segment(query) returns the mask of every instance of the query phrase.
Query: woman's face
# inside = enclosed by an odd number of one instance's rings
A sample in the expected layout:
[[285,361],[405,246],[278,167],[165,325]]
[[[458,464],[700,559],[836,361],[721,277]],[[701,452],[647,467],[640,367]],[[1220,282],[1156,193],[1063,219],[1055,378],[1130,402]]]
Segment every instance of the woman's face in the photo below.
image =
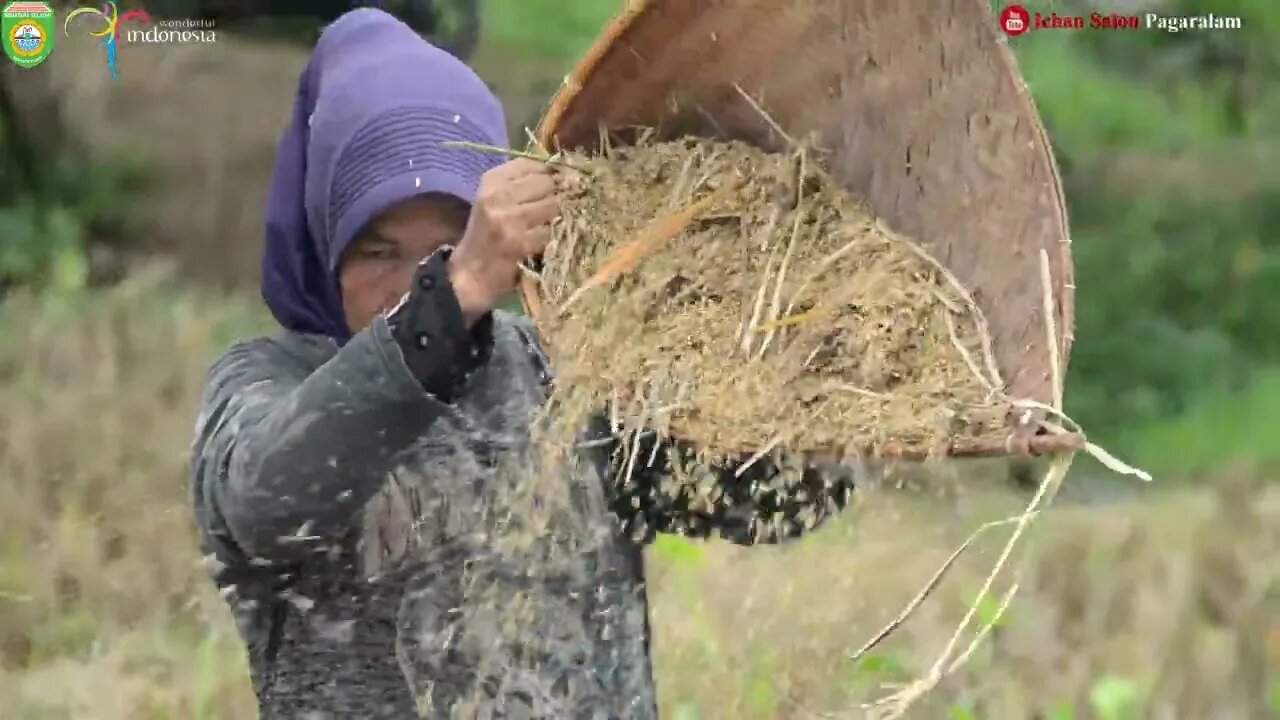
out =
[[413,276],[420,262],[442,246],[459,243],[466,226],[469,210],[466,204],[452,196],[429,195],[411,199],[390,208],[377,216],[347,250],[339,267],[339,283],[346,320],[351,333],[357,333],[367,327],[377,315],[393,308],[410,288]]

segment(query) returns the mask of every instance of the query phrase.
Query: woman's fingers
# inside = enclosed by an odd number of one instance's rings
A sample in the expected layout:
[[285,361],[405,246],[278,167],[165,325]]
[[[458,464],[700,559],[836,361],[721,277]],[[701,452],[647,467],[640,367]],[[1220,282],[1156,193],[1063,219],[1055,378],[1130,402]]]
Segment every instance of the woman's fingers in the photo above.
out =
[[561,209],[558,198],[553,194],[535,202],[527,203],[520,206],[520,211],[524,226],[528,228],[536,228],[548,225],[561,215]]
[[542,253],[551,237],[551,223],[560,213],[559,201],[553,196],[538,202],[520,206],[519,219],[520,226],[519,237],[519,246],[522,256],[527,259],[535,257]]
[[516,180],[528,175],[547,173],[549,169],[546,163],[531,158],[517,157],[506,162],[497,168],[493,172],[501,174],[508,181]]
[[548,197],[555,195],[556,191],[555,181],[550,170],[544,166],[539,166],[539,172],[531,172],[509,180],[507,187],[508,194],[507,200],[514,204],[537,203]]
[[522,238],[525,259],[531,259],[540,256],[545,249],[551,238],[551,229],[550,225],[545,223],[527,231]]
[[515,270],[514,263],[541,255],[551,237],[551,224],[561,213],[552,171],[544,163],[522,158],[511,161],[491,170],[482,177],[468,227],[458,250],[458,262],[480,268],[476,275],[485,277],[486,287],[501,289],[509,283]]

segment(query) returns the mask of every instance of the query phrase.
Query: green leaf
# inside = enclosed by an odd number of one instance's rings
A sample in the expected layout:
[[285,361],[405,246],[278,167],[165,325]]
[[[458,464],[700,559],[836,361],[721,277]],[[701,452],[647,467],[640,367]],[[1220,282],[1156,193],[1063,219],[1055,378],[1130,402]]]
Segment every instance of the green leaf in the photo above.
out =
[[1095,714],[1102,720],[1125,720],[1133,715],[1139,696],[1139,690],[1135,683],[1127,679],[1116,676],[1106,676],[1096,682],[1091,691],[1090,698]]
[[88,261],[84,253],[78,248],[72,248],[61,248],[54,251],[53,255],[51,273],[51,285],[55,291],[63,292],[80,290],[86,288],[89,270]]
[[1008,612],[1000,614],[1000,602],[995,596],[988,594],[975,602],[976,615],[980,622],[986,625],[991,625],[995,627],[1004,627],[1008,622]]
[[1048,720],[1073,720],[1075,716],[1075,712],[1073,703],[1069,701],[1064,701],[1052,709],[1049,713]]
[[674,720],[700,720],[701,716],[696,706],[691,704],[685,703],[677,707],[674,714]]
[[687,568],[699,567],[706,561],[702,548],[691,541],[674,535],[659,535],[654,542],[653,550],[657,557],[674,567]]
[[858,663],[858,668],[860,672],[877,675],[888,674],[897,674],[902,672],[903,668],[901,664],[892,656],[878,653],[869,653],[861,658]]

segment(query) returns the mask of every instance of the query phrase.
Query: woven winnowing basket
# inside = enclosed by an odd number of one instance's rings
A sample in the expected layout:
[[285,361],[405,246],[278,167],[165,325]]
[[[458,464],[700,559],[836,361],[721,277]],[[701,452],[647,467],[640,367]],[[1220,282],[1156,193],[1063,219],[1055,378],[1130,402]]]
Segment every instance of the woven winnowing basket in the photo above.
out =
[[[1011,397],[1053,405],[1054,395],[1042,276],[1042,250],[1048,252],[1052,304],[1062,373],[1072,340],[1074,287],[1066,214],[1060,180],[1046,134],[986,0],[651,0],[633,3],[607,27],[552,100],[536,135],[548,149],[595,149],[604,130],[618,143],[637,127],[657,128],[659,139],[687,134],[746,141],[768,150],[786,150],[787,138],[815,138],[837,178],[894,230],[915,238],[971,291],[990,325],[994,355]],[[1043,435],[1011,421],[1011,440],[999,447],[969,448],[960,455],[1024,455],[1079,448],[1079,435]],[[536,323],[541,312],[536,283],[526,278],[520,296]]]

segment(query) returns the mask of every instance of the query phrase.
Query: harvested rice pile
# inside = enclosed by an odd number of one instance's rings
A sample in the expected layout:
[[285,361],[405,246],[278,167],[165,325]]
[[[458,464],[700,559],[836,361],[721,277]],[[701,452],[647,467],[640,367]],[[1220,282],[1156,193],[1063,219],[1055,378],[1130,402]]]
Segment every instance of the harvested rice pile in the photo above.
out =
[[1006,438],[1008,405],[990,392],[995,375],[981,317],[965,290],[911,242],[890,232],[829,176],[810,149],[771,155],[747,145],[691,139],[607,149],[602,155],[564,154],[561,180],[563,215],[545,255],[541,277],[540,327],[558,375],[553,402],[565,427],[573,427],[591,413],[609,407],[616,426],[626,430],[647,428],[694,443],[707,459],[738,457],[776,448],[835,457],[947,452]]

